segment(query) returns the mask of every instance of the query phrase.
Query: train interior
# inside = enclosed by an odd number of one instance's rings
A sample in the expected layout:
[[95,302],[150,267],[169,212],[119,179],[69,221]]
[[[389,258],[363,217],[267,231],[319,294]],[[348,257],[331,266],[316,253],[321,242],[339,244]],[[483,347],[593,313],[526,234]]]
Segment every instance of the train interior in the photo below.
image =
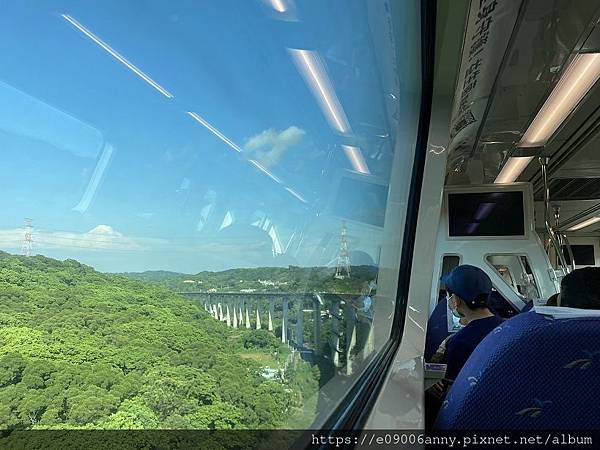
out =
[[[436,425],[440,429],[550,429],[564,427],[593,429],[599,425],[592,420],[566,420],[578,407],[591,412],[594,405],[585,399],[589,387],[576,393],[544,375],[547,371],[564,380],[574,365],[581,369],[574,380],[594,361],[584,356],[598,346],[597,320],[547,333],[519,318],[544,306],[549,298],[560,291],[561,278],[576,269],[600,266],[600,155],[598,151],[600,114],[600,69],[594,67],[600,51],[599,2],[551,2],[534,0],[525,2],[461,1],[438,1],[433,102],[421,201],[419,220],[415,253],[404,338],[414,332],[415,338],[411,343],[403,341],[395,359],[396,369],[389,378],[371,417],[371,426],[382,425],[408,428],[419,425],[424,413],[407,407],[393,417],[385,406],[385,396],[400,395],[414,399],[422,399],[411,370],[415,348],[422,349],[424,372],[417,375],[426,390],[442,378],[446,367],[428,363],[442,341],[463,327],[447,306],[445,285],[439,279],[461,263],[480,267],[491,278],[493,289],[488,304],[493,313],[505,319],[504,325],[526,330],[506,337],[511,346],[536,348],[535,363],[526,362],[530,352],[494,348],[492,340],[474,353],[452,387],[440,411]],[[429,311],[424,350],[421,342],[423,331],[414,326],[423,310]],[[553,339],[563,350],[549,351],[540,340]],[[510,369],[497,367],[496,358],[505,358]],[[422,277],[417,273],[426,267],[433,268]],[[430,242],[430,235],[436,235],[435,245]],[[544,357],[554,361],[546,366]],[[488,405],[497,405],[491,413]]]

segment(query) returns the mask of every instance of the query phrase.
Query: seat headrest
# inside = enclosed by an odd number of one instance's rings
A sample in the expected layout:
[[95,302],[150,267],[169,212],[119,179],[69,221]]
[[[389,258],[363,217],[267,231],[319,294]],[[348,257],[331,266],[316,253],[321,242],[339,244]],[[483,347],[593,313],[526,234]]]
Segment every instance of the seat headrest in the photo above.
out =
[[578,308],[574,308],[555,306],[535,306],[533,309],[536,313],[553,317],[555,319],[568,319],[577,318],[596,317],[600,317],[600,310],[584,309]]
[[[600,415],[597,408],[600,403],[600,337],[600,316],[591,316],[588,309],[585,316],[577,317],[573,315],[556,319],[550,315],[531,312],[520,314],[504,322],[485,337],[467,360],[448,393],[435,425],[437,429],[503,430],[600,429]],[[559,313],[565,313],[565,308],[549,308]]]

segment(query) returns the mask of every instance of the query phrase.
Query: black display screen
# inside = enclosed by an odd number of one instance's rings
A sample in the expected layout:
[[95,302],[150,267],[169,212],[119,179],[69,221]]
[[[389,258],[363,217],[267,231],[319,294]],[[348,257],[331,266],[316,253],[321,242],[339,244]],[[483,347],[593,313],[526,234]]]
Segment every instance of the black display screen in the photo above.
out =
[[[571,245],[571,248],[576,265],[595,265],[594,245]],[[571,264],[570,256],[566,246],[563,246],[563,251],[567,264]]]
[[448,193],[448,200],[449,236],[454,237],[513,236],[525,236],[523,195],[522,191],[510,191],[508,192],[466,193]]

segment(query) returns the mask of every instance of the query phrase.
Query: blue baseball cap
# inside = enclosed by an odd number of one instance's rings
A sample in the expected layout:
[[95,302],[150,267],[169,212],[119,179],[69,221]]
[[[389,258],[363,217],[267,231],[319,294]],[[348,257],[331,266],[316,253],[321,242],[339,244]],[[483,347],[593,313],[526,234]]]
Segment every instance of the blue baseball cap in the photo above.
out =
[[485,305],[492,290],[492,284],[488,275],[480,268],[470,265],[459,265],[446,275],[440,278],[442,282],[446,285],[447,289],[455,294],[469,304],[473,306]]

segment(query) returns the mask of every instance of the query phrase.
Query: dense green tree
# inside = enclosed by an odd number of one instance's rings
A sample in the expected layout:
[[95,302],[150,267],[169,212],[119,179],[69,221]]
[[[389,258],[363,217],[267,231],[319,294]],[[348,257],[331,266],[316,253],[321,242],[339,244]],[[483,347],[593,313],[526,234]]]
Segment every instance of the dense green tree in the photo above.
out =
[[8,353],[0,358],[0,387],[2,387],[20,382],[22,377],[23,372],[26,366],[26,361],[17,353]]
[[159,427],[160,423],[159,419],[155,411],[150,407],[146,403],[140,396],[135,398],[127,400],[121,403],[117,412],[108,417],[104,424],[104,428],[109,429],[154,429]]
[[271,333],[265,330],[259,329],[261,330],[253,330],[246,333],[243,339],[243,344],[245,348],[253,348],[264,349],[268,351],[276,351],[280,345],[280,341]]
[[[318,380],[306,378],[311,365],[298,366],[285,380],[270,380],[263,375],[264,365],[242,356],[251,351],[274,364],[283,365],[272,355],[282,353],[281,345],[273,335],[263,330],[233,330],[209,316],[200,305],[157,285],[142,280],[100,273],[74,260],[58,261],[40,256],[30,257],[11,256],[0,251],[0,429],[120,429],[199,428],[218,429],[241,428],[269,428],[283,426],[297,407],[304,392],[314,390]],[[227,274],[228,283],[240,282],[239,272]]]

